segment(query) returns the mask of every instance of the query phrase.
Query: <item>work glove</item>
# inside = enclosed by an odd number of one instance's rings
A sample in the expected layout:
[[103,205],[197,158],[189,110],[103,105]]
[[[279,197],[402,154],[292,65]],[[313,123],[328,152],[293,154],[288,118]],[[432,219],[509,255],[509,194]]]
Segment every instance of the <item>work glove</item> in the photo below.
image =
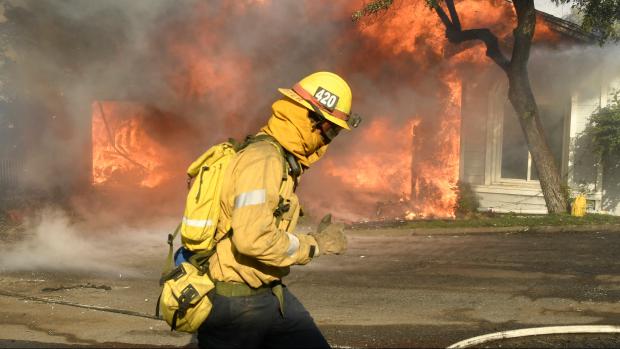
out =
[[321,221],[316,232],[309,233],[314,237],[317,242],[319,251],[319,255],[334,254],[341,254],[346,251],[347,241],[344,231],[344,224],[340,223],[331,223],[331,214],[327,214]]

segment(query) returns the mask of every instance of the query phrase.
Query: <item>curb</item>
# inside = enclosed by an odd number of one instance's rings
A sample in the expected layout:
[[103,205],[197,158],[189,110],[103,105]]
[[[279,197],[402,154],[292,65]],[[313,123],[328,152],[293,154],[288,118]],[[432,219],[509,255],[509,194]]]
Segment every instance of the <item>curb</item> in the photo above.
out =
[[364,228],[356,227],[347,229],[347,233],[374,231],[399,235],[455,235],[505,233],[581,233],[620,232],[620,225],[616,224],[599,224],[597,225],[574,225],[552,226],[533,226],[489,227],[468,227],[434,228],[405,228],[391,227],[387,228],[373,227]]

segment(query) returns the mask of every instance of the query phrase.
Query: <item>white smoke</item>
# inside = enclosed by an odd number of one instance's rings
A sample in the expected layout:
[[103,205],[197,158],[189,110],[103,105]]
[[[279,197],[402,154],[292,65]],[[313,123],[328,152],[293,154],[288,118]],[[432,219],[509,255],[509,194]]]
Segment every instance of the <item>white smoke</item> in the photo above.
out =
[[536,89],[547,94],[552,94],[556,92],[574,94],[578,91],[586,89],[595,90],[611,83],[620,77],[620,63],[617,59],[620,55],[620,45],[616,43],[608,43],[602,46],[596,44],[567,46],[555,48],[542,47],[534,48],[529,63],[530,76],[534,85],[534,93]]
[[3,272],[10,271],[69,271],[133,276],[138,277],[148,271],[144,267],[145,263],[158,268],[163,265],[167,251],[165,227],[173,226],[175,222],[161,221],[159,229],[152,230],[148,228],[141,229],[119,226],[113,229],[100,230],[89,226],[82,222],[76,222],[63,210],[56,208],[46,208],[24,223],[24,230],[13,242],[0,244],[0,263]]

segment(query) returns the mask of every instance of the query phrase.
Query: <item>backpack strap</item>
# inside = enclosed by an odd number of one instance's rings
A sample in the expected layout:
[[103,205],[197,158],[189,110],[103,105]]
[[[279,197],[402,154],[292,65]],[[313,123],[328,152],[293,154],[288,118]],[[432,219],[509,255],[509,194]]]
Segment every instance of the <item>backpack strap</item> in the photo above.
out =
[[252,136],[247,136],[245,140],[236,150],[239,151],[243,149],[251,144],[262,141],[266,141],[270,143],[276,147],[278,151],[281,155],[283,160],[283,172],[282,179],[284,182],[289,174],[294,178],[295,184],[297,184],[297,180],[301,173],[301,167],[299,163],[293,154],[287,151],[273,136],[266,134],[259,134]]
[[167,242],[169,246],[168,257],[167,255],[166,261],[164,267],[162,271],[162,276],[163,276],[171,272],[175,267],[174,260],[173,261],[174,251],[174,241],[179,233],[180,232],[182,223],[179,223],[176,228],[172,234],[168,234],[168,238]]
[[[294,155],[289,152],[285,149],[282,146],[273,136],[263,133],[256,135],[249,135],[235,150],[239,152],[251,144],[263,141],[268,142],[276,147],[282,158],[282,175],[281,188],[287,180],[288,174],[292,177],[294,182],[293,191],[296,190],[298,183],[298,178],[301,173],[301,167]],[[276,218],[276,225],[279,225],[282,215],[290,210],[290,205],[284,202],[284,198],[280,196],[277,208],[275,209],[274,214]]]

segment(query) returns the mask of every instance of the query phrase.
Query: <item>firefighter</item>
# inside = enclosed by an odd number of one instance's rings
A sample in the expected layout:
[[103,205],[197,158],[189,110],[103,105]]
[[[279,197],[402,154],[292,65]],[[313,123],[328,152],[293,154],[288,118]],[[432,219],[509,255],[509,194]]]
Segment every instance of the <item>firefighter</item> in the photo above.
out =
[[328,348],[329,346],[306,309],[282,283],[282,278],[289,273],[291,265],[304,265],[321,255],[342,253],[347,248],[342,224],[330,224],[320,230],[309,234],[293,233],[300,213],[300,205],[295,192],[298,176],[324,155],[329,143],[343,130],[358,126],[359,118],[350,116],[352,94],[348,84],[338,75],[328,72],[317,72],[302,79],[291,89],[278,89],[285,97],[272,104],[272,114],[266,126],[232,160],[225,174],[221,198],[221,213],[217,234],[224,237],[216,245],[216,252],[210,259],[210,273],[216,285],[210,296],[213,306],[210,314],[198,331],[199,346],[208,348],[225,347],[248,348],[252,347],[311,348]]

